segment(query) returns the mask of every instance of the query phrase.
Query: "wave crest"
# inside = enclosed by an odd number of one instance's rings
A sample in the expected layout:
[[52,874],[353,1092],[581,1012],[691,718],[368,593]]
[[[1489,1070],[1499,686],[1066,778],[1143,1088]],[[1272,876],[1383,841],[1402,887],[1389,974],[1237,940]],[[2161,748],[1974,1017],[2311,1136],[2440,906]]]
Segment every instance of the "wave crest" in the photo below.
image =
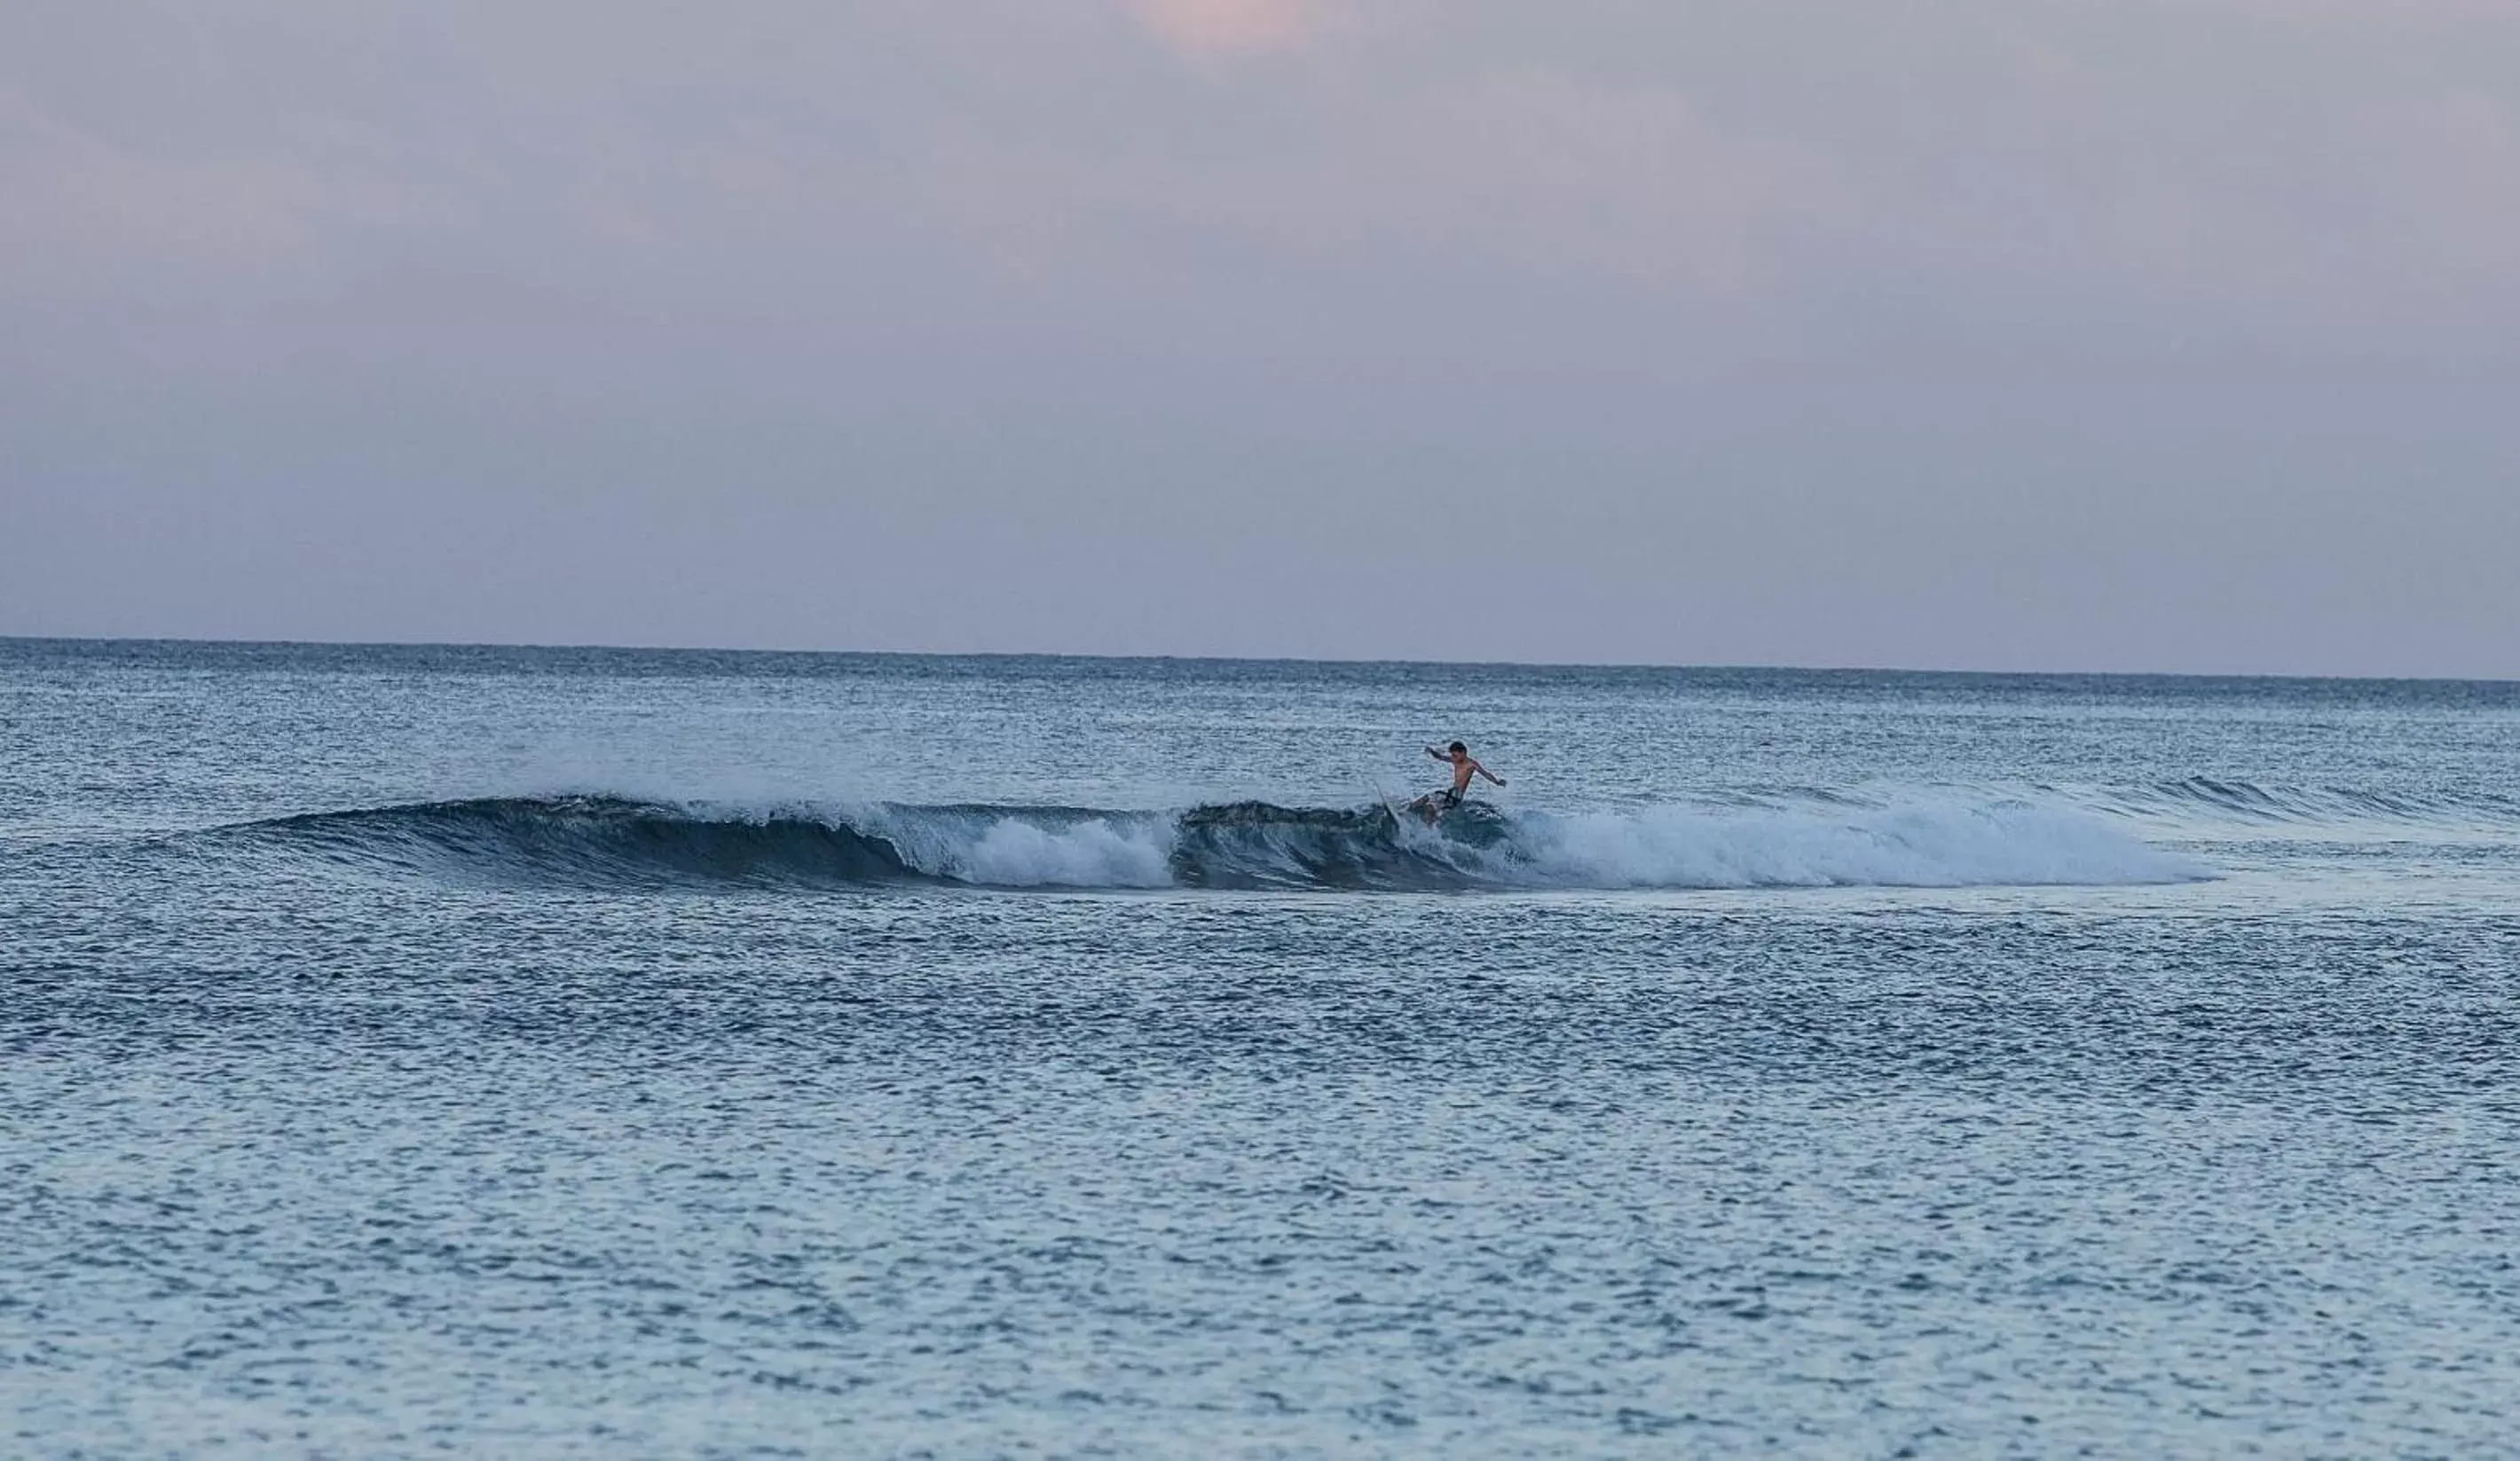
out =
[[1872,809],[1830,807],[1706,810],[1673,806],[1580,814],[1507,813],[1473,803],[1431,823],[1384,809],[1285,808],[1255,800],[1165,813],[1045,807],[878,805],[851,810],[732,811],[594,796],[449,801],[304,815],[223,829],[222,833],[292,855],[458,878],[614,887],[715,886],[1285,889],[1308,890],[1703,889],[1855,886],[2092,885],[2172,882],[2206,876],[2205,870],[2077,811],[2017,801]]

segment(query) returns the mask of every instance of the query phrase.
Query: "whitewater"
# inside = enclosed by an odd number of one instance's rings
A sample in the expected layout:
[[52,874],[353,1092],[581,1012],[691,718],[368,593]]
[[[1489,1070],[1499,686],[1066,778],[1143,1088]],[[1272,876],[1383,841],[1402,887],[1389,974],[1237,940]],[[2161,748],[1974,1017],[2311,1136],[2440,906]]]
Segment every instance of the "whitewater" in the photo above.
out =
[[586,883],[835,886],[948,884],[1003,889],[1568,890],[2103,885],[2176,881],[2208,876],[2201,863],[2149,846],[2085,812],[2013,800],[1949,805],[1721,809],[1667,806],[1575,814],[1503,812],[1475,802],[1436,819],[1381,805],[1360,809],[1286,808],[1254,801],[1161,813],[1047,807],[664,804],[599,795],[467,800],[304,815],[215,829],[215,837],[375,865],[447,875]]
[[[15,1455],[2499,1455],[2520,1429],[2520,685],[1328,663],[0,641],[0,1453]],[[1406,808],[1433,779],[1422,747],[1456,737],[1511,784],[1430,825]]]

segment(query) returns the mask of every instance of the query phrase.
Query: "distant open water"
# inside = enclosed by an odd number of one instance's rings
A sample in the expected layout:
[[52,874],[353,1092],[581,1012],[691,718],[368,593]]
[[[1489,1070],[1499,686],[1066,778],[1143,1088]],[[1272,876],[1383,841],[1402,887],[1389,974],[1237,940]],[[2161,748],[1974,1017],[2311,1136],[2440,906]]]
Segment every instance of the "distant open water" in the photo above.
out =
[[[2511,1455],[2520,1381],[2520,686],[0,642],[0,1451],[31,1455],[2101,1454]],[[1419,747],[1458,735],[1512,785],[1433,828],[1389,810],[1441,775]]]

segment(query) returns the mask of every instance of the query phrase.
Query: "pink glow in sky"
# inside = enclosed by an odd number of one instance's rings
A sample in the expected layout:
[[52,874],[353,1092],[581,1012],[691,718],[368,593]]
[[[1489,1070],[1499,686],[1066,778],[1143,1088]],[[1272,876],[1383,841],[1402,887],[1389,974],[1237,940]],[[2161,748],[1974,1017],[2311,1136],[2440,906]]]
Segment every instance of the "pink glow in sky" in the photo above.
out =
[[1215,56],[1272,50],[1303,38],[1321,17],[1320,0],[1130,0],[1131,8],[1155,35],[1192,55]]

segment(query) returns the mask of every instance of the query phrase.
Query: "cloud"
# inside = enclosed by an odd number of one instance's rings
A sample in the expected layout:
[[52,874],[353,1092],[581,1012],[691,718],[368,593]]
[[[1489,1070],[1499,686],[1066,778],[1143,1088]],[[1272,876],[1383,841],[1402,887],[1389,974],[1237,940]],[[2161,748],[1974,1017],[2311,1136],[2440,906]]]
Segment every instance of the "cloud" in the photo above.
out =
[[[746,29],[699,25],[672,7],[627,7],[602,26],[548,25],[482,48],[460,8],[389,4],[375,17],[204,6],[196,44],[132,44],[113,25],[0,27],[0,311],[128,296],[252,300],[428,272],[568,292],[661,320],[862,321],[871,312],[932,330],[997,331],[1024,312],[1083,348],[1191,347],[1223,354],[1300,324],[1435,358],[1424,319],[1464,320],[1516,299],[1564,350],[1757,351],[1787,335],[1829,349],[2190,350],[2198,345],[2446,356],[2500,347],[2520,314],[2520,95],[2510,79],[2520,29],[2501,0],[2397,0],[2368,14],[2336,0],[2180,0],[2165,9],[1953,0],[1934,24],[1837,0],[1657,8],[1575,0],[1540,11],[1506,0],[1125,0],[1090,7],[872,0],[864,7],[792,6]],[[1302,63],[1225,73],[1234,59],[1294,52]]]
[[269,157],[224,156],[172,160],[146,155],[75,127],[13,89],[0,88],[0,159],[12,180],[0,215],[0,246],[23,268],[39,257],[59,261],[137,254],[156,260],[176,253],[246,265],[271,262],[303,247],[308,232],[307,213],[322,192],[301,168]]
[[[355,8],[197,0],[177,25],[132,27],[116,6],[0,6],[0,626],[935,645],[2292,666],[2511,666],[2514,580],[2493,551],[2520,537],[2507,383],[2520,334],[2520,11],[2511,0],[1950,0],[1887,7],[1859,0],[764,0],[734,22],[657,0],[377,0]],[[1495,571],[1464,596],[1455,554],[1411,553],[1433,507],[1473,514]]]

